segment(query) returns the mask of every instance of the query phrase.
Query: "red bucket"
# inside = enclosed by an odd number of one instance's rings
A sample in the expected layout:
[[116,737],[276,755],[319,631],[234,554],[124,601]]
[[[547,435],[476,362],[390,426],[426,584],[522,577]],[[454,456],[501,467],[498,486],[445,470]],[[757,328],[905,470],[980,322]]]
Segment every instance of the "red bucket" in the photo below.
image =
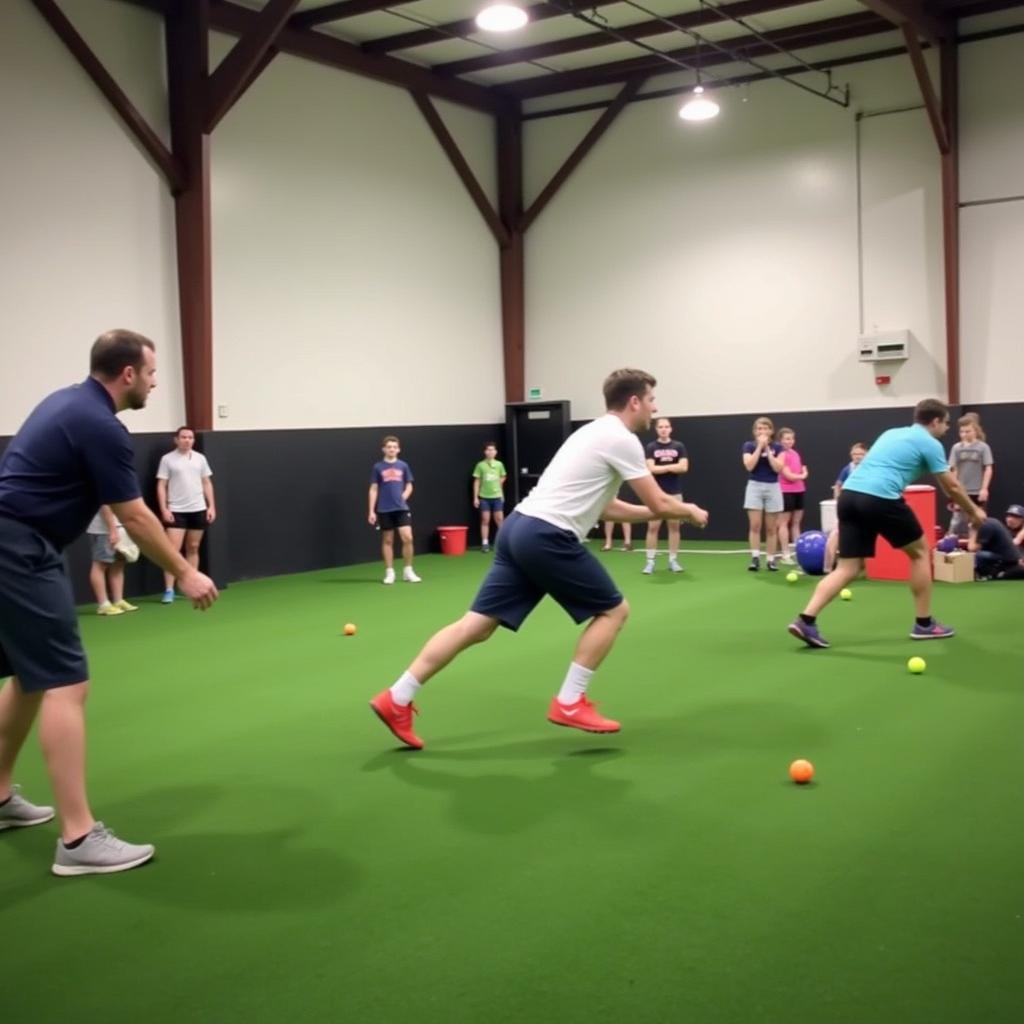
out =
[[442,526],[438,530],[442,554],[452,556],[463,555],[467,552],[468,526]]

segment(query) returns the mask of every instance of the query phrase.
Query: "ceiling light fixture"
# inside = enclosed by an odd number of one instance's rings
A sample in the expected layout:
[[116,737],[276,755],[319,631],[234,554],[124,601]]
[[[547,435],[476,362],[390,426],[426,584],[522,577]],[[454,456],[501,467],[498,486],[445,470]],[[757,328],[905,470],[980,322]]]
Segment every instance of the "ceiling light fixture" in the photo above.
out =
[[703,86],[698,84],[694,89],[691,95],[679,110],[679,118],[688,121],[704,121],[716,117],[720,111],[719,104],[705,95]]
[[475,18],[476,26],[482,30],[492,32],[510,32],[523,27],[530,20],[527,13],[520,5],[504,0],[497,2],[491,3],[480,11]]

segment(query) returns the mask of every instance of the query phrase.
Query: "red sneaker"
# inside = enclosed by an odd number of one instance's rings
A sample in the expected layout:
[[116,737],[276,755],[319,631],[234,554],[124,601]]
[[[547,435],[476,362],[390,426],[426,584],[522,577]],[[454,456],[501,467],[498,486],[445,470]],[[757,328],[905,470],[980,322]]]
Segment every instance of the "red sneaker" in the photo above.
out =
[[412,726],[413,714],[419,712],[414,704],[403,706],[395,704],[389,689],[385,689],[370,701],[370,707],[391,732],[403,743],[412,749],[421,749],[425,746],[423,742],[415,733]]
[[575,728],[594,733],[612,733],[620,731],[621,727],[620,723],[600,715],[596,710],[596,706],[584,696],[573,705],[563,705],[554,697],[549,708],[548,721],[557,725]]

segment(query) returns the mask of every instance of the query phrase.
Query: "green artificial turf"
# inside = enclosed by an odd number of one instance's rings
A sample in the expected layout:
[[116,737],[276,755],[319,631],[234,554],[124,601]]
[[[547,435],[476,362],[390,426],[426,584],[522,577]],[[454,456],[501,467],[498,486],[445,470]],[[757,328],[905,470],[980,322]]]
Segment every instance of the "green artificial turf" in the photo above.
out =
[[[233,585],[208,614],[146,600],[135,615],[82,621],[95,682],[90,704],[90,784],[98,815],[128,839],[157,843],[158,861],[128,875],[64,880],[48,875],[56,825],[0,834],[0,908],[5,966],[0,1019],[17,1022],[470,1022],[1011,1022],[1024,1004],[1024,822],[1019,801],[1024,765],[1024,633],[1019,626],[1024,584],[936,585],[935,613],[960,631],[953,640],[914,645],[910,599],[903,585],[860,582],[820,618],[833,649],[809,652],[785,633],[814,582],[747,572],[741,555],[687,554],[685,575],[641,577],[642,554],[601,554],[631,601],[632,617],[590,691],[624,731],[604,738],[550,726],[544,712],[568,665],[576,628],[548,601],[516,636],[503,632],[461,658],[421,694],[423,753],[401,751],[367,708],[367,699],[395,679],[430,633],[465,610],[489,558],[473,551],[463,558],[419,558],[422,585],[381,586],[378,564]],[[31,740],[17,774],[28,797],[47,802],[49,792],[37,747]],[[787,765],[798,756],[814,761],[818,775],[808,788],[788,782]],[[921,677],[905,670],[913,653],[929,661]]]

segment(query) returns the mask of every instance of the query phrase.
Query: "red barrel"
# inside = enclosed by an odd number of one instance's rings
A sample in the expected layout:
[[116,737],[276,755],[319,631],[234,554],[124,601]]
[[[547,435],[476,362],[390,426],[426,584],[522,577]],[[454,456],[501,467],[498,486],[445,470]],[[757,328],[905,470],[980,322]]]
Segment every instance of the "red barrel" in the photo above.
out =
[[[866,560],[866,571],[868,579],[881,580],[899,580],[904,581],[909,579],[909,561],[903,552],[893,548],[880,536],[876,542],[875,556]],[[935,488],[929,485],[912,485],[904,490],[904,499],[915,514],[924,532],[924,538],[930,549],[934,547],[936,540],[936,503]]]
[[465,555],[467,548],[468,526],[439,526],[438,530],[442,554],[447,555]]

